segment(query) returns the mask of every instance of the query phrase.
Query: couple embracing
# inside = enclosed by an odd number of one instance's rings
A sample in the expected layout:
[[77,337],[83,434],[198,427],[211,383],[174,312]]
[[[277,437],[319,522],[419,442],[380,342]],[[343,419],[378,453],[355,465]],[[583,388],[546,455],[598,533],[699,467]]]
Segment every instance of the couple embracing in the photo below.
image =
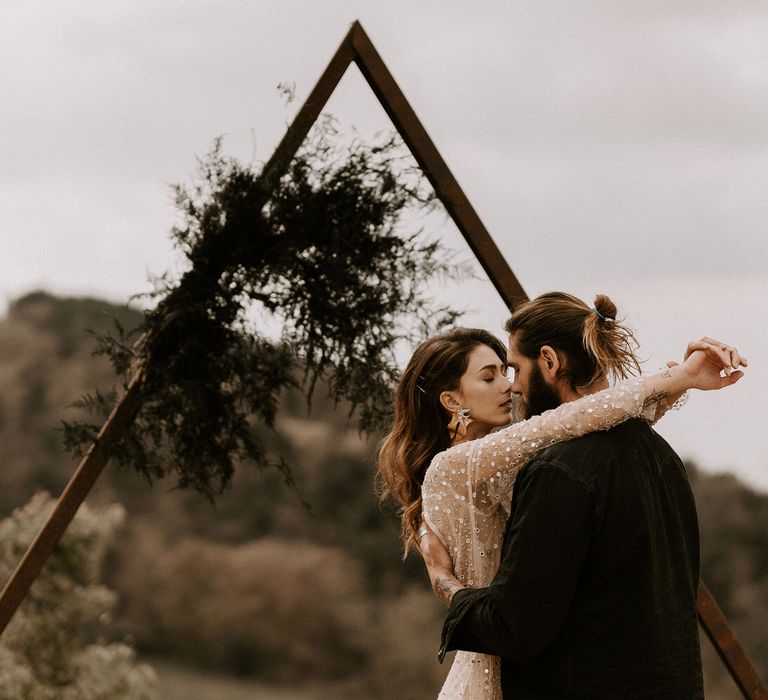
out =
[[[417,348],[397,386],[394,425],[379,449],[378,462],[386,493],[396,497],[402,508],[402,534],[406,550],[418,548],[425,559],[434,591],[449,606],[438,656],[459,649],[439,697],[444,700],[659,698],[681,700],[704,697],[696,609],[699,569],[698,527],[693,497],[682,461],[651,426],[690,389],[717,390],[737,382],[746,363],[735,349],[707,337],[689,344],[682,365],[672,362],[660,373],[640,377],[633,334],[617,320],[616,307],[607,296],[598,295],[592,308],[567,293],[552,292],[521,305],[506,323],[509,348],[485,330],[459,328],[426,340]],[[512,411],[522,420],[510,424]]]

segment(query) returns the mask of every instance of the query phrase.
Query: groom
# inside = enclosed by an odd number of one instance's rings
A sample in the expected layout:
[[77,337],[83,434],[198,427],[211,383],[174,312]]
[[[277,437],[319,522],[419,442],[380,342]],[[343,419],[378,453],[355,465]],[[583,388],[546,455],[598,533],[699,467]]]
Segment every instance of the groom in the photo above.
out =
[[[451,606],[443,627],[440,661],[448,650],[460,649],[501,656],[502,695],[509,699],[592,698],[603,700],[637,698],[680,700],[704,698],[696,607],[699,571],[699,540],[694,500],[682,462],[668,444],[641,419],[633,419],[611,429],[554,445],[542,451],[518,474],[502,550],[500,568],[488,588],[466,589],[453,577],[450,556],[433,533],[426,536],[421,546],[436,593]],[[520,352],[536,329],[529,327],[536,315],[516,312],[506,325],[510,338],[508,361],[516,373],[512,391],[519,395],[528,417],[576,397],[575,388],[567,378],[577,360],[563,347],[544,346],[528,356]]]

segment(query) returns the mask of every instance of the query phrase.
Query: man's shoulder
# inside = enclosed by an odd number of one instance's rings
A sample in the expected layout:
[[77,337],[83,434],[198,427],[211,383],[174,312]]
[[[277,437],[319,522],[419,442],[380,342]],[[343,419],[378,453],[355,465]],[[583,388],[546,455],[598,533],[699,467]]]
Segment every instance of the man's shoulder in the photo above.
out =
[[649,453],[672,452],[670,446],[654,432],[645,420],[636,417],[605,431],[597,431],[547,447],[532,459],[527,466],[527,472],[546,466],[556,467],[576,476],[581,480],[590,480],[603,465],[607,465],[619,459],[645,458]]
[[643,418],[633,418],[614,426],[607,430],[597,430],[579,437],[557,443],[546,448],[539,453],[539,457],[562,455],[577,454],[589,449],[609,450],[625,444],[629,441],[647,439],[653,432],[649,425]]

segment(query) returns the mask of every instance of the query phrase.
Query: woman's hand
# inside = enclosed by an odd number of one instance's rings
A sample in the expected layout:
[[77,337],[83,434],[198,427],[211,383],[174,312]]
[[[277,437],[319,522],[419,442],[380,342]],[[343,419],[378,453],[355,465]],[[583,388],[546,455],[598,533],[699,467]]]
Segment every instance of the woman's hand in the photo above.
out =
[[[747,359],[742,357],[736,349],[708,337],[705,337],[698,341],[693,341],[688,344],[681,369],[685,371],[688,379],[687,384],[692,388],[703,390],[712,390],[721,389],[737,382],[744,374],[739,368],[748,366]],[[678,364],[671,362],[666,365],[672,367]]]
[[[692,341],[688,344],[683,360],[687,360],[692,353],[698,350],[702,350],[708,353],[711,358],[716,362],[718,358],[724,366],[730,364],[731,369],[737,370],[741,366],[748,366],[747,360],[741,356],[737,349],[726,344],[721,341],[706,336],[697,341]],[[678,363],[667,363],[668,367]]]

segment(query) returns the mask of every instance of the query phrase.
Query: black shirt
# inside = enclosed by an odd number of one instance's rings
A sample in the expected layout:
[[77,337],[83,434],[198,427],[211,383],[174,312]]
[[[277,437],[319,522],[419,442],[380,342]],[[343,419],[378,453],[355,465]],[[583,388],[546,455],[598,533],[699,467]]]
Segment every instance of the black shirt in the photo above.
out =
[[696,608],[699,568],[699,541],[695,505],[687,476],[678,455],[643,420],[634,419],[605,432],[597,432],[545,449],[518,474],[498,572],[488,588],[460,590],[454,597],[444,626],[440,657],[453,648],[501,656],[501,680],[504,697],[513,700],[532,698],[667,698],[677,700],[704,698]]

